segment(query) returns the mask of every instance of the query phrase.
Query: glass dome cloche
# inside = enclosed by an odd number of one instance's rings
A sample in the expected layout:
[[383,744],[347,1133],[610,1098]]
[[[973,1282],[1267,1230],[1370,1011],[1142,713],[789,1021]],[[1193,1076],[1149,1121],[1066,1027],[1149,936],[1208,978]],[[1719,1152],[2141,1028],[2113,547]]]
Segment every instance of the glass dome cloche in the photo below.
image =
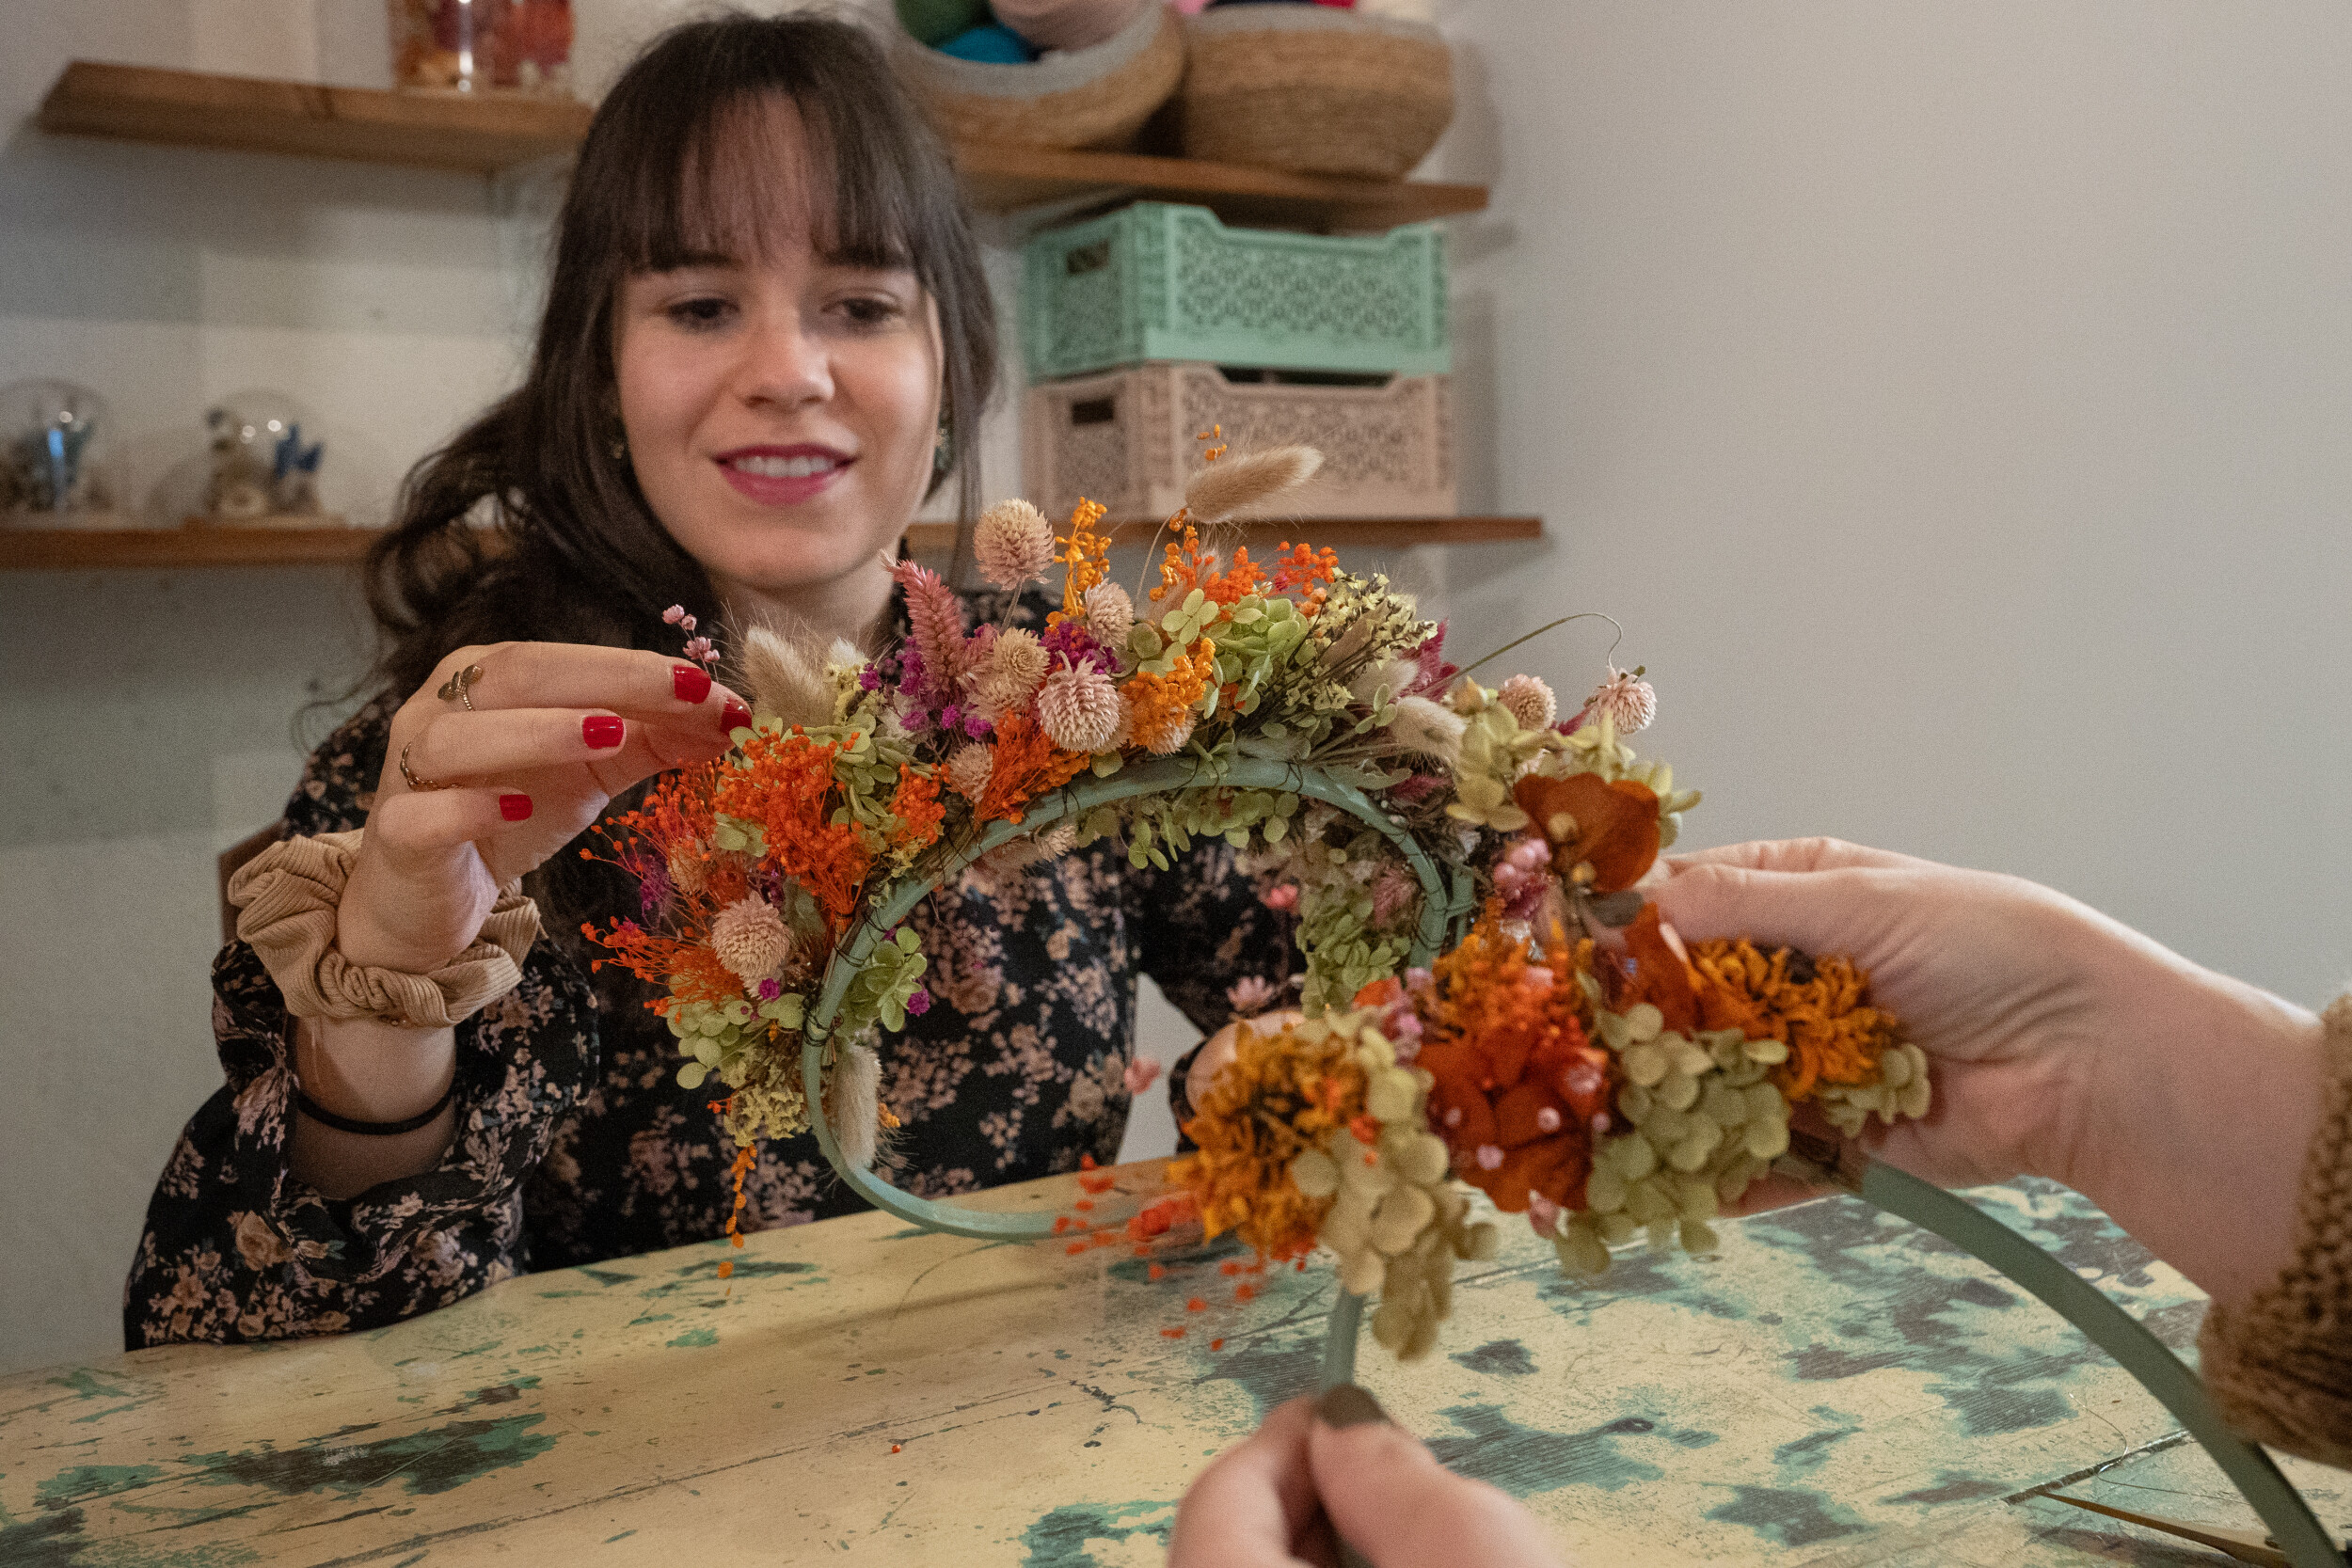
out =
[[317,488],[324,443],[314,436],[318,424],[295,400],[274,391],[254,388],[225,398],[207,412],[212,466],[204,495],[203,512],[210,520],[251,523],[271,518],[315,518],[322,511]]
[[86,387],[60,378],[20,381],[0,389],[0,440],[6,461],[0,461],[0,514],[18,526],[79,527],[108,526],[114,518],[115,498],[104,469],[113,420],[103,397]]

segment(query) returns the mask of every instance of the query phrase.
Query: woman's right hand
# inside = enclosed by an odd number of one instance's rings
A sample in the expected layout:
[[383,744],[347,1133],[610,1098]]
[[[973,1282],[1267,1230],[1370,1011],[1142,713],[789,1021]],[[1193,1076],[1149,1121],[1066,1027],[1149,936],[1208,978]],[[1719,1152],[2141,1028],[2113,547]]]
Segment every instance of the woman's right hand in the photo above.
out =
[[[420,974],[439,967],[472,943],[503,885],[537,866],[594,822],[612,798],[655,772],[719,756],[752,714],[739,697],[690,662],[651,653],[561,643],[512,642],[457,649],[396,713],[364,838],[339,911],[339,947],[354,962]],[[481,673],[466,691],[472,706],[437,695],[452,675],[478,664]],[[419,781],[449,787],[412,789],[400,765]]]
[[[1952,867],[1828,839],[1740,845],[1674,859],[1651,895],[1685,940],[1743,937],[1850,958],[1868,972],[1873,997],[1892,1010],[1931,1058],[1935,1104],[1926,1118],[1871,1131],[1865,1144],[1891,1164],[1947,1187],[1987,1183],[2026,1172],[2056,1179],[2090,1196],[2143,1243],[2222,1300],[2267,1281],[2291,1250],[2294,1195],[2320,1107],[2320,1024],[2312,1013],[2195,964],[2078,901],[2018,878]],[[1749,1209],[1803,1194],[1776,1177],[1756,1189]]]

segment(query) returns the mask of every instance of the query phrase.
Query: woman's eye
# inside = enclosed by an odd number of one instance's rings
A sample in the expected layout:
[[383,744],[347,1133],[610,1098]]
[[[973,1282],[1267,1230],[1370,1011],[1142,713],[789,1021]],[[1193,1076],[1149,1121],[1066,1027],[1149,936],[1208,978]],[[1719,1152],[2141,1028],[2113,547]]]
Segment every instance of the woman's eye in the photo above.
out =
[[675,303],[665,308],[665,314],[675,325],[690,330],[707,330],[723,324],[731,312],[732,307],[725,299],[715,297],[699,297]]
[[843,301],[840,308],[847,319],[858,326],[877,326],[888,325],[905,313],[897,302],[886,298],[857,296]]

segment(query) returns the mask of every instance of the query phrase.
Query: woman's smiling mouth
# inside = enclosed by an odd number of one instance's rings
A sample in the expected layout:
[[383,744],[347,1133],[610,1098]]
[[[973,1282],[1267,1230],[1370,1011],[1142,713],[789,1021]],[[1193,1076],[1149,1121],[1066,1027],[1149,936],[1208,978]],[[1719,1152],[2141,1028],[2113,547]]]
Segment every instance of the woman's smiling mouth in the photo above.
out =
[[724,478],[739,494],[763,506],[787,506],[801,503],[820,493],[856,460],[831,448],[806,444],[787,446],[762,446],[740,448],[721,454],[715,459]]

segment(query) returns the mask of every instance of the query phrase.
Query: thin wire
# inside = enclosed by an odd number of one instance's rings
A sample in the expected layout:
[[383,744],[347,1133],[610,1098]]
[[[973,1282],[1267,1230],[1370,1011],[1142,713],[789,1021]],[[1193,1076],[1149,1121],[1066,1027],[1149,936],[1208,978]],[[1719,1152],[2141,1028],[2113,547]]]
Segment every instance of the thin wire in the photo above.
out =
[[1581,612],[1563,617],[1537,628],[1496,649],[1460,670],[1458,673],[1467,674],[1515,648],[1550,630],[1578,620],[1592,618],[1607,620],[1616,630],[1617,636],[1604,655],[1609,659],[1624,640],[1624,628],[1613,617],[1603,612]]

